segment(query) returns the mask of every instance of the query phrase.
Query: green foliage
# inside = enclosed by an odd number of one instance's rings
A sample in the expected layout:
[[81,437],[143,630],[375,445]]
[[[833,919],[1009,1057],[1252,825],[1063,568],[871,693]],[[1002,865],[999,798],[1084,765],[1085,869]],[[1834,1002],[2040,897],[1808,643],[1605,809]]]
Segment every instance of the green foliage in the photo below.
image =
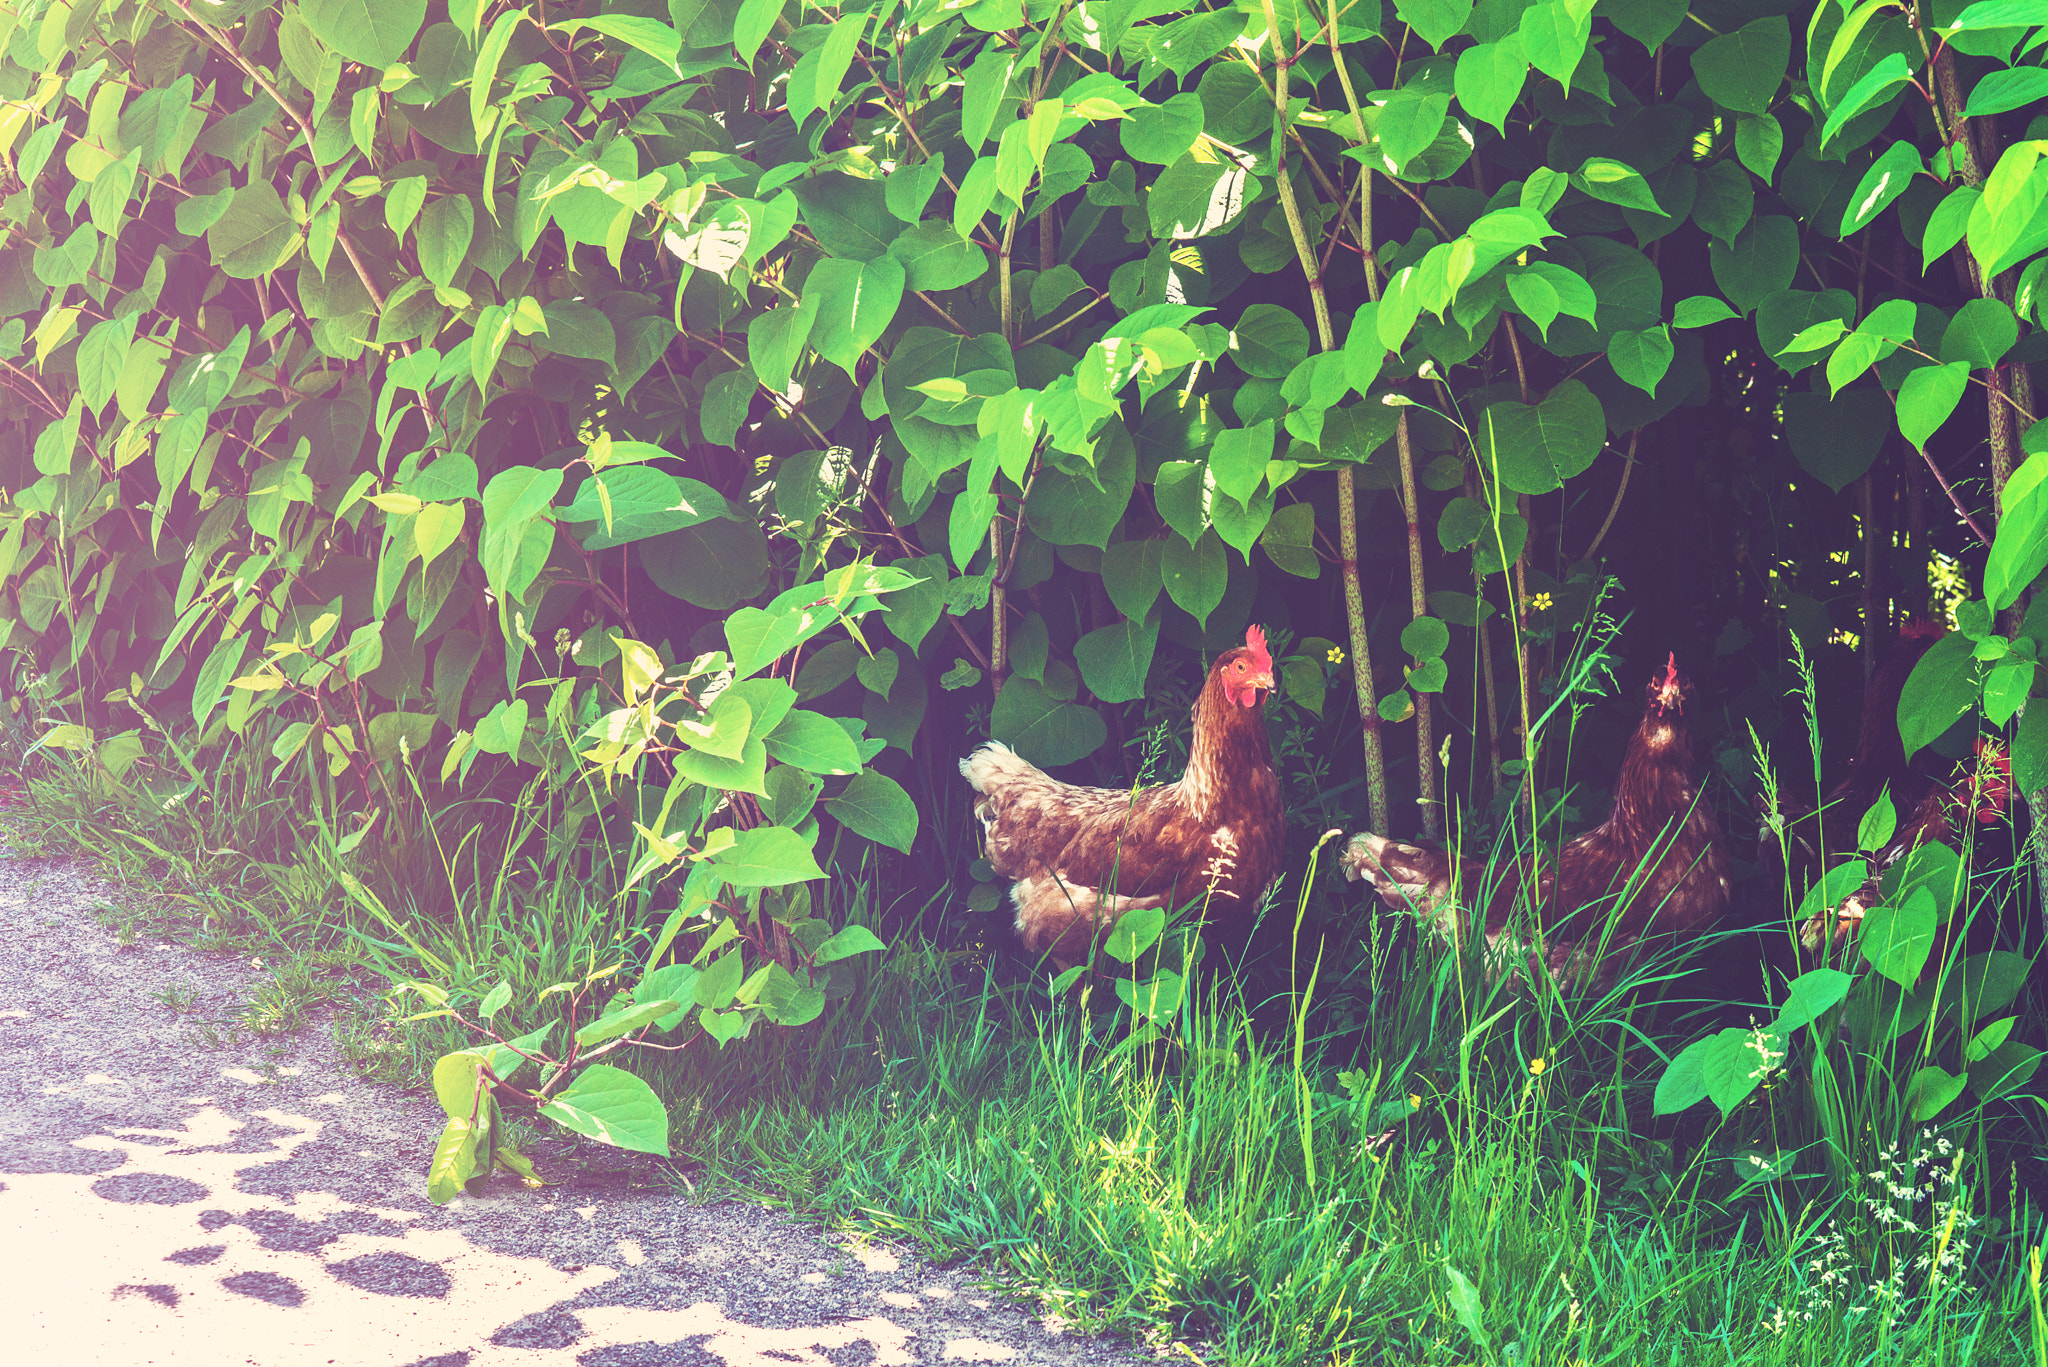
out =
[[[1616,446],[1705,392],[1708,356],[1757,349],[1749,406],[1805,472],[1839,493],[1885,461],[1970,444],[1998,412],[1987,612],[2018,605],[2048,565],[2047,455],[2014,396],[2039,348],[2048,140],[1959,138],[1959,121],[2016,118],[2038,94],[2039,14],[1995,3],[1934,14],[1925,33],[1894,4],[1816,7],[1801,43],[1788,18],[1669,3],[1217,8],[911,3],[809,10],[770,0],[520,6],[307,0],[210,6],[20,4],[0,8],[0,492],[0,640],[39,681],[43,741],[119,787],[149,745],[125,714],[191,719],[190,752],[237,743],[386,811],[409,784],[543,783],[573,832],[603,812],[634,827],[634,878],[679,874],[788,974],[798,898],[841,838],[910,854],[926,829],[910,792],[953,711],[1047,765],[1102,758],[1113,708],[1324,576],[1355,480],[1437,541],[1408,598],[1430,614],[1352,623],[1350,681],[1389,729],[1419,722],[1475,668],[1446,625],[1561,634],[1597,610],[1592,593],[1532,588],[1530,498],[1572,504],[1621,472]],[[2015,772],[2048,773],[2048,730],[2028,718],[2038,637],[1990,623],[1931,652],[1900,707],[1909,752],[1980,710],[2014,733]],[[1861,261],[1963,260],[1975,283],[1936,304],[1869,288]],[[1903,974],[1923,927],[1900,906],[1884,962]],[[489,1165],[488,1125],[453,1143],[447,1174]],[[1398,688],[1368,672],[1369,647],[1404,661]],[[753,1017],[727,1003],[702,1028],[718,1039]]]

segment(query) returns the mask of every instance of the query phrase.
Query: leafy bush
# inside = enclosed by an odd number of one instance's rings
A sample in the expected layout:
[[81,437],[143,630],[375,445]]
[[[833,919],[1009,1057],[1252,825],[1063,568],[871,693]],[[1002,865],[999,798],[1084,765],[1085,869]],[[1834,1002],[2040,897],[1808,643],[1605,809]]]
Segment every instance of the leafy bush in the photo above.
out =
[[[771,892],[816,876],[828,827],[908,855],[923,828],[911,790],[939,792],[932,753],[978,725],[1044,764],[1115,763],[1109,723],[1179,659],[1237,638],[1254,612],[1303,627],[1283,685],[1304,713],[1324,713],[1325,662],[1344,659],[1359,729],[1322,720],[1321,753],[1361,737],[1366,807],[1380,830],[1411,795],[1434,833],[1453,741],[1478,783],[1528,771],[1547,687],[1528,654],[1599,611],[1596,566],[1639,454],[1684,427],[1676,412],[1720,383],[1817,492],[1925,466],[1990,553],[1968,659],[1910,689],[1909,745],[1984,698],[2029,795],[2048,785],[2030,634],[2001,621],[2048,565],[2048,491],[2029,365],[2039,357],[2046,140],[2006,137],[2039,93],[2040,12],[2024,3],[1816,5],[1805,26],[1718,0],[1330,5],[1254,0],[1189,11],[1113,0],[936,0],[816,9],[769,0],[506,4],[10,0],[0,11],[0,367],[11,401],[0,421],[0,624],[43,732],[118,788],[161,743],[187,795],[227,740],[269,754],[277,772],[345,781],[362,810],[402,811],[424,784],[543,778],[561,811],[550,849],[568,849],[594,817],[633,823],[638,877],[687,862],[740,897],[733,924],[801,926]],[[1817,644],[1835,629],[1817,593],[1838,552],[1816,545],[1774,571],[1766,609]],[[1988,429],[1988,508],[1946,473]],[[1866,580],[1858,636],[1875,648],[1895,598]],[[1868,564],[1895,549],[1870,504],[1859,521]],[[1412,778],[1388,778],[1383,737],[1414,740]],[[1923,526],[1909,538],[1919,580],[1942,549]]]

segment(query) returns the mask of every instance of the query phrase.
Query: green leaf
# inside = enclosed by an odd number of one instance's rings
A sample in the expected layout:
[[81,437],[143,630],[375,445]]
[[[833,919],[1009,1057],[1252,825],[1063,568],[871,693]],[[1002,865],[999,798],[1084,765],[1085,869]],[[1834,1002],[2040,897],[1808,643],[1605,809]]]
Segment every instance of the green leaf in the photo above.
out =
[[1154,183],[1146,202],[1148,219],[1155,237],[1191,240],[1224,231],[1242,215],[1256,186],[1245,168],[1224,160],[1211,163],[1185,158],[1163,171]]
[[1894,805],[1888,793],[1883,793],[1860,818],[1858,830],[1858,848],[1867,853],[1875,853],[1889,843],[1896,829],[1897,815]]
[[1975,1034],[1965,1046],[1963,1056],[1966,1064],[1978,1062],[1990,1056],[2004,1044],[2017,1021],[2017,1017],[2007,1017],[1987,1025]]
[[1523,11],[1518,26],[1520,40],[1531,64],[1570,90],[1571,78],[1584,56],[1590,36],[1591,5],[1579,0],[1540,0]]
[[1156,537],[1143,540],[1114,543],[1104,550],[1100,580],[1112,603],[1121,614],[1134,620],[1146,617],[1163,587],[1162,568],[1164,542]]
[[1936,1011],[1939,1018],[1956,1020],[1964,1031],[1972,1031],[1978,1022],[2009,1007],[2027,981],[2033,962],[2030,956],[2010,951],[1998,950],[1964,957],[1959,972],[1952,969],[1944,980]]
[[1412,82],[1394,91],[1387,99],[1375,129],[1381,150],[1392,167],[1398,169],[1405,166],[1434,143],[1446,120],[1450,102],[1450,94],[1429,88],[1419,82]]
[[1535,407],[1510,400],[1493,403],[1480,416],[1474,431],[1483,469],[1498,470],[1501,482],[1518,493],[1537,494],[1551,492],[1589,467],[1600,451],[1605,435],[1605,418],[1599,400],[1578,380],[1565,380]]
[[2018,323],[2010,306],[1996,298],[1976,298],[1962,305],[1944,332],[1938,352],[1944,361],[1966,363],[1967,368],[1987,369],[1998,364],[2018,341]]
[[779,762],[819,774],[832,775],[849,775],[859,772],[861,765],[859,750],[845,729],[836,721],[817,713],[793,708],[764,740],[769,754]]
[[2034,792],[2048,786],[2048,708],[2029,707],[2020,717],[2015,732],[2011,757],[2012,777],[2015,788],[2024,793]]
[[[1279,507],[1274,512],[1258,542],[1277,568],[1290,575],[1314,580],[1320,576],[1321,564],[1314,547],[1315,520],[1313,506],[1304,501]],[[1105,561],[1105,582],[1108,567]]]
[[751,68],[760,48],[782,14],[784,0],[742,0],[732,24],[732,38],[740,61]]
[[1838,235],[1844,238],[1862,229],[1909,187],[1912,177],[1925,169],[1924,161],[1913,143],[1903,139],[1889,146],[1865,172],[1845,208]]
[[1971,211],[1968,235],[1971,250],[1984,274],[1995,275],[2048,245],[2048,176],[2038,164],[2044,143],[2036,138],[2010,145],[1982,186],[1982,195]]
[[479,1004],[478,1013],[480,1019],[488,1021],[511,1000],[512,990],[510,982],[501,982],[489,992]]
[[618,40],[650,56],[663,66],[674,70],[682,39],[676,29],[655,19],[625,14],[611,14],[582,19],[576,19],[550,26],[553,31],[570,32],[587,29]]
[[415,234],[415,243],[423,274],[432,283],[445,287],[453,284],[455,272],[468,251],[474,235],[474,208],[469,196],[462,194],[442,195],[426,206],[419,218]]
[[1236,39],[1246,26],[1245,14],[1224,10],[1195,13],[1172,21],[1154,38],[1152,58],[1183,79]]
[[1966,1077],[1952,1074],[1937,1066],[1929,1065],[1919,1069],[1908,1083],[1905,1099],[1910,1118],[1915,1124],[1931,1120],[1957,1098],[1964,1089]]
[[1049,695],[1042,684],[1014,676],[1004,683],[990,717],[990,735],[1006,743],[1032,763],[1046,768],[1074,762],[1099,748],[1107,738],[1107,728],[1094,709],[1056,700]]
[[1171,167],[1184,157],[1205,129],[1204,106],[1197,92],[1183,91],[1158,104],[1140,107],[1119,123],[1118,132],[1124,150],[1134,161]]
[[191,711],[195,725],[203,729],[208,716],[225,699],[229,680],[236,676],[248,643],[244,635],[236,634],[221,639],[212,647],[200,669],[191,696]]
[[811,339],[819,354],[854,376],[861,356],[882,337],[899,308],[908,276],[899,260],[885,255],[864,262],[836,257],[819,262],[805,282],[804,296],[817,295],[818,311]]
[[752,710],[745,698],[732,689],[722,692],[704,714],[694,716],[687,714],[676,722],[678,738],[696,751],[734,762],[741,761],[752,730]]
[[86,408],[97,414],[114,394],[127,364],[139,315],[131,314],[96,324],[79,343],[75,354],[79,387]]
[[1789,1037],[1794,1030],[1811,1024],[1845,999],[1854,981],[1853,975],[1838,969],[1824,968],[1811,970],[1794,979],[1788,987],[1785,1000],[1771,1026],[1776,1033]]
[[1707,1097],[1704,1069],[1706,1054],[1717,1045],[1714,1037],[1691,1043],[1673,1059],[1657,1082],[1653,1096],[1653,1116],[1674,1114],[1688,1109]]
[[2037,66],[2013,68],[1989,73],[1973,87],[1963,117],[1992,115],[2036,104],[2048,99],[2048,70]]
[[467,1182],[478,1174],[483,1166],[479,1151],[489,1132],[488,1125],[476,1125],[466,1120],[451,1119],[444,1127],[431,1156],[428,1173],[428,1196],[434,1204],[441,1205],[463,1194]]
[[1178,535],[1167,537],[1162,556],[1162,580],[1170,598],[1205,628],[1209,617],[1221,603],[1228,580],[1228,558],[1224,544],[1213,529],[1207,531],[1192,545]]
[[1131,963],[1156,943],[1164,929],[1166,914],[1164,909],[1156,907],[1132,908],[1119,918],[1104,942],[1104,951],[1122,962]]
[[1669,328],[1661,325],[1641,332],[1617,331],[1610,337],[1607,355],[1613,368],[1624,381],[1653,396],[1676,355]]
[[905,790],[894,780],[872,769],[865,769],[855,776],[836,797],[825,799],[825,808],[854,833],[907,854],[911,852],[918,828],[917,809]]
[[[2037,481],[2006,509],[1998,522],[1984,576],[1985,596],[1994,611],[2001,611],[2014,603],[2048,565],[2048,482]],[[2043,457],[2030,457],[2029,465]]]
[[785,393],[812,333],[818,313],[817,295],[807,292],[795,306],[785,302],[754,317],[747,325],[748,358],[761,383],[773,393]]
[[527,725],[529,708],[526,700],[506,701],[501,699],[474,727],[474,737],[477,748],[484,753],[516,755]]
[[2043,1056],[2041,1052],[2021,1042],[2007,1040],[1982,1060],[1971,1064],[1968,1069],[1970,1085],[1980,1099],[1986,1102],[1994,1101],[2016,1093],[2030,1081],[2038,1069]]
[[868,927],[855,924],[844,927],[822,943],[816,953],[815,962],[822,966],[864,953],[875,952],[886,952],[886,945]]
[[1653,214],[1664,214],[1644,177],[1632,167],[1620,161],[1604,157],[1589,157],[1572,178],[1573,184],[1596,199]]
[[1877,905],[1866,912],[1858,934],[1859,950],[1877,973],[1909,989],[1922,972],[1932,947],[1937,924],[1934,898],[1924,887],[1914,889],[1901,906]]
[[1741,113],[1764,115],[1786,75],[1790,54],[1790,25],[1783,15],[1772,15],[1749,22],[1736,31],[1709,40],[1693,53],[1691,68],[1703,91],[1720,106]]
[[651,998],[615,1011],[611,1011],[577,1030],[574,1037],[578,1045],[588,1047],[628,1034],[650,1025],[676,1010],[683,1003],[672,999]]
[[1146,696],[1146,683],[1160,628],[1155,615],[1140,619],[1126,620],[1085,634],[1074,645],[1074,658],[1086,686],[1100,701],[1114,703],[1135,701]]
[[586,478],[572,503],[557,512],[561,522],[585,526],[579,541],[585,550],[600,550],[687,527],[734,514],[723,497],[702,482],[641,465],[617,466]]
[[1728,301],[1744,314],[1754,311],[1765,298],[1789,288],[1799,262],[1798,227],[1792,218],[1781,216],[1754,217],[1732,243],[1709,242],[1709,259],[1714,279]]
[[1694,222],[1716,240],[1731,244],[1754,215],[1755,193],[1753,182],[1738,163],[1723,159],[1700,169],[1695,179],[1695,193],[1691,213]]
[[1700,295],[1680,300],[1674,307],[1674,316],[1671,326],[1676,329],[1689,329],[1708,326],[1714,323],[1739,316],[1726,302],[1714,296]]
[[[1908,758],[1947,730],[1977,702],[1976,666],[1971,656],[1971,642],[1958,631],[1942,637],[1922,656],[1910,674],[1898,704],[1898,728]],[[2039,558],[2028,575],[2029,581],[2048,561],[2048,537],[2042,537],[2039,546]],[[2001,601],[1989,592],[1991,574],[1987,570],[1987,596],[1998,611],[2011,602],[2010,598]],[[1999,541],[2003,541],[2007,523],[2001,523]],[[1994,545],[1993,563],[1999,559]]]
[[614,1066],[599,1064],[584,1069],[570,1085],[540,1109],[540,1113],[572,1131],[627,1150],[667,1156],[669,1116],[663,1103],[646,1082]]
[[1256,303],[1246,308],[1232,333],[1230,356],[1247,374],[1266,378],[1283,379],[1308,355],[1309,337],[1307,326],[1295,312],[1274,304]]
[[740,833],[734,844],[712,855],[710,869],[734,888],[778,887],[823,878],[825,873],[818,865],[811,848],[795,831],[780,826],[758,826]]
[[481,497],[486,526],[492,529],[515,527],[528,521],[545,511],[562,483],[563,471],[559,469],[542,469],[526,466],[512,466],[492,477]]
[[1505,118],[1520,97],[1528,72],[1528,65],[1518,34],[1510,34],[1495,42],[1481,42],[1458,53],[1454,81],[1458,102],[1474,119],[1492,125],[1505,135]]
[[1822,131],[1821,144],[1823,149],[1849,120],[1873,107],[1912,80],[1913,68],[1904,55],[1897,52],[1887,52],[1845,94],[1842,100],[1829,114]]
[[305,0],[298,10],[304,23],[324,44],[350,60],[380,70],[396,65],[410,47],[425,17],[426,0]]
[[1992,668],[1984,684],[1984,704],[1986,716],[1994,727],[2004,728],[2029,697],[2037,668],[2036,662],[2009,655]]
[[1967,387],[1970,367],[1967,361],[1957,361],[1944,365],[1920,366],[1908,373],[1899,390],[1896,411],[1899,430],[1910,443],[1924,451],[1927,442],[1946,422],[1960,401]]
[[255,279],[279,267],[298,239],[296,228],[276,192],[266,180],[256,180],[236,190],[225,212],[206,232],[213,265],[229,276],[240,279]]
[[1445,41],[1463,30],[1472,16],[1474,0],[1398,0],[1394,6],[1397,17],[1433,48],[1441,48]]
[[1249,499],[1263,483],[1274,453],[1275,429],[1272,420],[1268,419],[1248,428],[1227,428],[1216,433],[1210,452],[1209,468],[1216,489],[1241,503]]
[[1774,116],[1766,113],[1738,118],[1735,138],[1738,160],[1768,186],[1771,182],[1773,172],[1782,152],[1783,136],[1781,127]]
[[897,236],[889,246],[889,255],[900,261],[906,269],[908,287],[917,291],[934,292],[956,288],[972,282],[987,272],[989,265],[987,251],[964,240],[950,222],[936,218],[923,221]]
[[1789,392],[1783,398],[1784,434],[1800,466],[1838,491],[1862,475],[1872,465],[1895,421],[1881,390],[1856,387],[1832,399],[1819,393]]
[[833,22],[822,42],[803,55],[785,85],[785,103],[792,120],[801,126],[816,110],[831,107],[849,70],[870,16],[866,10],[844,14]]
[[1440,658],[1448,647],[1450,639],[1448,628],[1443,621],[1433,617],[1425,616],[1412,619],[1403,629],[1400,635],[1400,646],[1420,663]]

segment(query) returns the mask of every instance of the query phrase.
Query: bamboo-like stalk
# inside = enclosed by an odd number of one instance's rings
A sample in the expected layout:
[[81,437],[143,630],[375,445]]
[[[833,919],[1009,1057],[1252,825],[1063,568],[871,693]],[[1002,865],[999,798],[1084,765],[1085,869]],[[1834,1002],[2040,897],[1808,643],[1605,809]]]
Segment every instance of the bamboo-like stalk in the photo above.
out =
[[[1340,571],[1366,774],[1369,823],[1382,832],[1389,829],[1390,811],[1381,728],[1359,570],[1356,471],[1348,462],[1337,470]],[[1284,137],[1275,136],[1276,184],[1294,243],[1308,279],[1316,311],[1319,344],[1323,350],[1336,349],[1335,335],[1324,293],[1321,270],[1308,239],[1286,174]],[[1371,169],[1361,167],[1359,236],[1369,298],[1378,299],[1379,289],[1371,252],[1372,228]],[[1278,20],[1271,0],[1264,0],[1263,6],[1275,60],[1275,92],[1276,130],[1284,128],[1289,61],[1281,56]],[[1337,0],[1328,0],[1327,36],[1354,119],[1359,113],[1336,38]]]
[[[1411,621],[1428,614],[1418,491],[1416,486],[1407,408],[1401,408],[1396,430],[1397,454],[1406,525],[1410,586]],[[1413,691],[1417,752],[1418,799],[1425,838],[1435,839],[1442,833],[1442,805],[1438,795],[1431,700],[1427,693]]]
[[[2031,376],[2025,363],[1991,367],[1985,374],[1992,495],[1988,516],[1997,521],[2004,485],[2022,458],[2020,416],[2036,414]],[[1965,118],[1951,50],[1944,45],[1939,55],[1930,56],[1940,132],[1949,146],[1953,168],[1969,186],[1983,185],[1986,165],[1994,163],[1999,155],[1993,124]],[[2022,792],[2033,818],[2032,846],[2038,879],[2048,886],[2048,835],[2044,835],[2044,816],[2048,816],[2048,786]],[[1981,297],[1998,300],[2010,307],[2015,299],[2013,272],[1988,277],[1966,253],[1969,275]],[[2017,634],[2025,605],[2023,601],[2002,614],[2001,625],[2008,634]],[[1928,51],[1924,25],[1915,25],[1924,52]],[[2041,915],[2048,922],[2048,906]]]

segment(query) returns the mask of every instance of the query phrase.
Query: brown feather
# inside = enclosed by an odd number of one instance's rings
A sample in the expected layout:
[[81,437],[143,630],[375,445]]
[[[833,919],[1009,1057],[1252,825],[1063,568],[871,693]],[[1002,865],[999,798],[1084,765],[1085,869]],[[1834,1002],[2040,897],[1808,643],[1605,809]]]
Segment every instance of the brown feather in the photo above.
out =
[[[1605,981],[1646,939],[1697,934],[1712,927],[1727,910],[1729,866],[1717,820],[1702,798],[1682,702],[1688,689],[1672,662],[1650,685],[1644,715],[1624,754],[1607,820],[1566,844],[1534,880],[1539,936],[1553,972],[1576,977],[1605,943],[1593,982]],[[1455,866],[1447,853],[1364,834],[1353,837],[1342,861],[1348,878],[1366,878],[1390,906],[1414,908],[1448,938],[1461,938],[1467,922],[1463,908],[1484,878],[1484,864],[1468,859]],[[1496,945],[1508,931],[1530,871],[1524,859],[1508,867],[1488,901],[1483,932]]]
[[1092,946],[1124,912],[1141,907],[1175,908],[1203,898],[1203,913],[1211,925],[1248,918],[1279,871],[1285,836],[1284,806],[1264,727],[1263,695],[1273,687],[1271,663],[1261,637],[1218,657],[1196,702],[1190,759],[1180,780],[1134,791],[1083,787],[1057,782],[1000,744],[984,745],[960,765],[980,795],[974,809],[985,827],[987,858],[997,874],[1015,880],[1016,926],[1026,948],[1068,966],[1088,959]]

